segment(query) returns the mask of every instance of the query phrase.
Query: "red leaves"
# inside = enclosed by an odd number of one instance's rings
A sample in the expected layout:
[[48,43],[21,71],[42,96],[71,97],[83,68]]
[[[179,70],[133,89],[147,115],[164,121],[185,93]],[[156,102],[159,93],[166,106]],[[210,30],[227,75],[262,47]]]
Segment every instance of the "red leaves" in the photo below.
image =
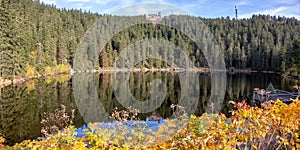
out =
[[248,110],[252,107],[250,105],[246,105],[246,110]]
[[236,107],[240,107],[240,103],[236,103],[235,106]]
[[245,102],[244,100],[241,102],[242,106],[246,103]]
[[237,109],[238,108],[245,106],[246,105],[246,108],[246,109],[250,109],[250,105],[247,105],[245,104],[247,104],[244,99],[242,102],[234,103],[234,105]]

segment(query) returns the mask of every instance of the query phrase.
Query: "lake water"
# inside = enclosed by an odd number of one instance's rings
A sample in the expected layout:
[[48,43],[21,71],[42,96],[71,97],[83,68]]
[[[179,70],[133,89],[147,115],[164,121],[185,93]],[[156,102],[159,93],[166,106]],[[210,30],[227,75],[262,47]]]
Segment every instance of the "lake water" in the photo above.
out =
[[[42,78],[38,80],[31,81],[18,86],[10,86],[0,90],[0,131],[5,137],[9,145],[27,139],[34,139],[40,136],[41,125],[40,122],[43,117],[44,112],[52,112],[62,104],[66,106],[68,112],[75,108],[75,116],[74,123],[77,128],[87,123],[85,121],[109,121],[109,116],[115,108],[123,109],[133,101],[126,101],[126,98],[132,96],[141,103],[151,98],[151,96],[164,97],[163,101],[154,101],[146,105],[152,105],[158,108],[150,109],[146,113],[142,113],[139,117],[143,120],[154,111],[158,112],[164,118],[172,117],[172,112],[170,108],[171,104],[177,104],[182,96],[182,93],[180,73],[160,72],[138,72],[136,73],[124,73],[128,78],[128,85],[129,89],[123,91],[130,94],[120,94],[122,91],[114,90],[112,83],[116,86],[120,85],[111,79],[113,74],[109,73],[101,74],[76,74],[71,78],[66,75],[59,76],[55,78]],[[226,89],[224,89],[225,98],[221,103],[221,112],[227,114],[233,107],[227,102],[231,100],[238,101],[245,100],[251,102],[252,91],[254,87],[265,88],[271,81],[275,88],[290,91],[296,91],[291,87],[300,83],[300,81],[284,78],[277,74],[250,73],[252,74],[239,73],[235,74],[227,74],[226,81]],[[210,107],[209,102],[211,95],[212,82],[210,74],[197,73],[198,83],[190,83],[191,88],[194,84],[198,84],[199,96],[198,100],[196,104],[192,103],[187,105],[195,105],[195,114],[200,115],[205,112]],[[165,85],[159,93],[151,91],[151,82],[156,79],[160,79]],[[118,100],[118,96],[123,98],[125,101]],[[215,86],[218,86],[216,81]]]

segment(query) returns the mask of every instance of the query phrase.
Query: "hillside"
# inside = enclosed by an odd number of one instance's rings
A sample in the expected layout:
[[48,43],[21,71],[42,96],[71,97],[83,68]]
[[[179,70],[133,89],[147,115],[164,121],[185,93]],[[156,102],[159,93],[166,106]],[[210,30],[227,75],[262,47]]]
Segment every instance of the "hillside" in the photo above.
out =
[[[38,1],[24,0],[0,0],[0,77],[10,79],[14,77],[28,74],[33,71],[43,75],[50,68],[61,64],[72,67],[77,44],[88,29],[98,18],[103,17],[102,15],[76,10],[57,9],[55,6],[42,4]],[[227,68],[246,69],[282,72],[289,70],[294,70],[300,66],[300,21],[294,18],[277,17],[262,15],[254,15],[249,19],[236,20],[228,18],[222,18],[212,19],[189,16],[187,18],[200,19],[208,26],[219,44],[223,52]],[[186,50],[194,65],[198,67],[207,67],[206,61],[202,54],[201,49],[196,45],[181,32],[175,29],[162,25],[153,25],[150,23],[132,26],[116,35],[110,40],[101,54],[98,66],[103,67],[112,67],[114,61],[118,55],[124,48],[137,41],[147,38],[165,39]],[[136,67],[152,67],[161,68],[169,65],[158,60],[147,60]],[[174,16],[174,18],[184,21],[187,16]],[[110,21],[123,18],[119,16],[105,16],[111,17]],[[131,59],[136,59],[140,57],[130,53]],[[171,55],[170,50],[165,50],[166,57]],[[145,16],[139,16],[135,19],[145,19]],[[186,27],[193,26],[193,24],[186,24]]]

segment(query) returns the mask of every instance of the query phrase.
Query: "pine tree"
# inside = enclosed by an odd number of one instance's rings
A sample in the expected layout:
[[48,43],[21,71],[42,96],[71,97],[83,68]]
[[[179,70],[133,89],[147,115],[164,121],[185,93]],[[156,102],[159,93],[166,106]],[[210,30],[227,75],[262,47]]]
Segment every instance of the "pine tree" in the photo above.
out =
[[17,45],[16,32],[15,34],[16,17],[13,11],[13,5],[12,1],[6,0],[1,0],[0,3],[0,54],[0,58],[1,56],[0,63],[0,77],[11,79],[15,74],[15,57],[17,53],[15,52]]

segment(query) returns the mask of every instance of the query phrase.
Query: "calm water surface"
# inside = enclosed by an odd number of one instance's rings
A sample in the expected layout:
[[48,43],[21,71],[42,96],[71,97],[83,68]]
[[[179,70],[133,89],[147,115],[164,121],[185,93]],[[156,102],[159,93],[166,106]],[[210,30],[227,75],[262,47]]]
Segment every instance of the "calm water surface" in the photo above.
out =
[[[106,121],[108,116],[114,108],[125,109],[117,99],[112,88],[111,75],[109,72],[104,74],[77,74],[71,78],[67,76],[59,76],[55,78],[48,78],[31,81],[18,86],[10,86],[0,90],[0,132],[4,135],[7,140],[7,144],[12,144],[27,139],[34,139],[40,136],[41,125],[40,123],[44,112],[52,112],[62,104],[66,106],[68,112],[75,108],[75,118],[74,123],[77,128],[85,124],[87,120],[98,121]],[[283,79],[280,75],[274,74],[253,73],[249,74],[240,73],[238,74],[227,74],[225,98],[220,111],[226,114],[232,108],[228,101],[233,100],[237,101],[244,100],[250,102],[253,88],[257,87],[265,88],[271,81],[275,88],[290,91],[296,91],[291,87],[300,83],[300,81],[290,79]],[[167,91],[165,100],[162,103],[155,111],[159,112],[162,117],[166,118],[171,116],[172,112],[170,108],[170,104],[177,104],[181,94],[180,82],[178,73],[158,72],[149,72],[145,73],[129,73],[129,85],[131,93],[137,100],[142,101],[148,100],[151,96],[150,83],[153,79],[160,79],[165,83]],[[198,115],[202,114],[208,106],[209,97],[211,96],[211,78],[210,74],[198,73],[199,79],[199,90],[200,96],[195,114]],[[144,119],[151,114],[151,112],[140,114],[140,119]],[[74,83],[74,77],[78,78]],[[75,84],[77,88],[74,88]]]

